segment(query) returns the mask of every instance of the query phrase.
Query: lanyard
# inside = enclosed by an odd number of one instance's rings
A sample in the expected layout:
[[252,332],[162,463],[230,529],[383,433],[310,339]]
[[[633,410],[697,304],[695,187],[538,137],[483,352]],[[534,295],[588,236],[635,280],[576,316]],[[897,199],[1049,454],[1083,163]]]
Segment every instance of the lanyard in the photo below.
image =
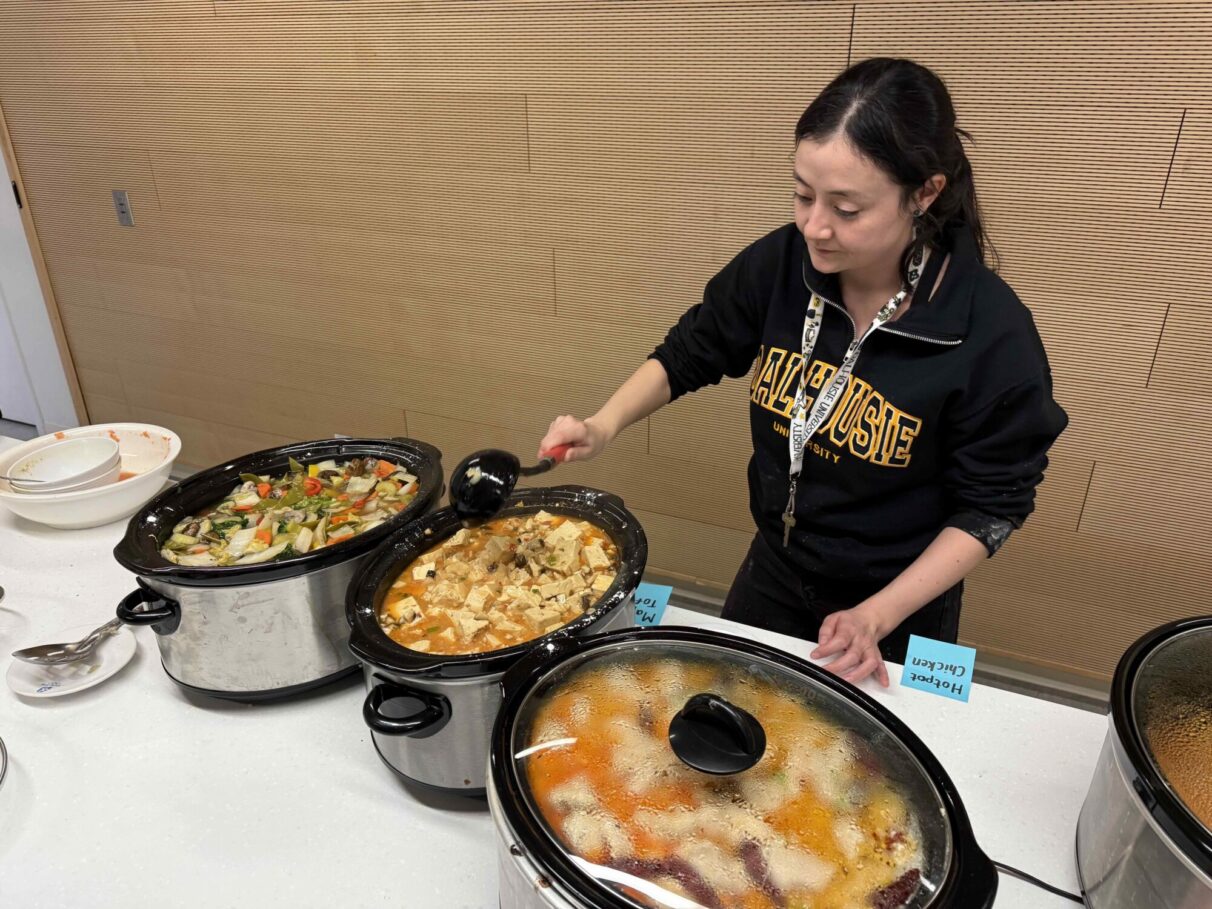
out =
[[892,319],[900,305],[912,294],[918,283],[926,257],[924,249],[918,249],[909,265],[907,282],[879,311],[867,329],[860,334],[856,331],[841,364],[828,384],[817,397],[809,413],[806,406],[807,390],[810,363],[822,322],[825,300],[814,291],[810,297],[803,327],[801,375],[793,407],[790,429],[790,488],[788,502],[782,519],[784,524],[783,545],[788,547],[791,529],[795,526],[794,508],[798,478],[802,470],[804,450],[809,439],[825,424],[846,387],[858,358],[863,343],[879,328]]

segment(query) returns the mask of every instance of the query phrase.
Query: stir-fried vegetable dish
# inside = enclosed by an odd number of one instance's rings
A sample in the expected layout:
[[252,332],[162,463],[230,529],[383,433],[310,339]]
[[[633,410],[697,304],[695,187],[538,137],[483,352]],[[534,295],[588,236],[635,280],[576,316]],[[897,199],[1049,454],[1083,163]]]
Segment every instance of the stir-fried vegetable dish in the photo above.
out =
[[226,498],[203,514],[181,521],[161,547],[161,556],[179,565],[195,567],[245,565],[282,560],[345,541],[381,525],[407,507],[418,494],[418,478],[393,462],[370,457],[341,462],[329,460],[305,466],[292,458],[287,473],[278,476],[241,474],[241,481]]

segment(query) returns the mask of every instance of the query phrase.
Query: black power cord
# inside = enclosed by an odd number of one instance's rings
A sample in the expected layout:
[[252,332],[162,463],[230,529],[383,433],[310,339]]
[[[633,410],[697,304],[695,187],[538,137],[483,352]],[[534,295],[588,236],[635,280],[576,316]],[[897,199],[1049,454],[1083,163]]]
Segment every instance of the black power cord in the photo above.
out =
[[997,861],[993,861],[994,866],[1000,871],[1041,888],[1051,893],[1084,906],[1085,902],[1083,897],[1063,890],[1047,883],[1031,875]]

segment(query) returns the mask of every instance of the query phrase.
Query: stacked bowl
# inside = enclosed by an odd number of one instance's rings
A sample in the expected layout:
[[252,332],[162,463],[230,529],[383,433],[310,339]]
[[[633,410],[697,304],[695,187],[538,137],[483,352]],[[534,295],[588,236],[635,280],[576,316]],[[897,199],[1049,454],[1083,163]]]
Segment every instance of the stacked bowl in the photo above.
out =
[[75,529],[98,526],[129,517],[163,488],[182,446],[179,437],[170,430],[150,424],[114,423],[86,426],[42,436],[0,453],[0,503],[22,518],[56,528]]

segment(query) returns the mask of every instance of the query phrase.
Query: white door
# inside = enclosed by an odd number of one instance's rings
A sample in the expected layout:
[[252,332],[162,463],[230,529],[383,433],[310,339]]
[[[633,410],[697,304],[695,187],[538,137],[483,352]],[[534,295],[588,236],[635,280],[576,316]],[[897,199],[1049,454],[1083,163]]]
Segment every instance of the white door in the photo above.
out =
[[0,409],[5,419],[34,424],[40,433],[53,432],[79,425],[70,390],[41,289],[4,157],[0,154]]
[[[40,423],[39,414],[24,362],[17,344],[2,286],[0,286],[0,418],[35,425]],[[6,256],[8,251],[0,248],[0,257]],[[0,265],[0,272],[6,271],[8,265]]]

